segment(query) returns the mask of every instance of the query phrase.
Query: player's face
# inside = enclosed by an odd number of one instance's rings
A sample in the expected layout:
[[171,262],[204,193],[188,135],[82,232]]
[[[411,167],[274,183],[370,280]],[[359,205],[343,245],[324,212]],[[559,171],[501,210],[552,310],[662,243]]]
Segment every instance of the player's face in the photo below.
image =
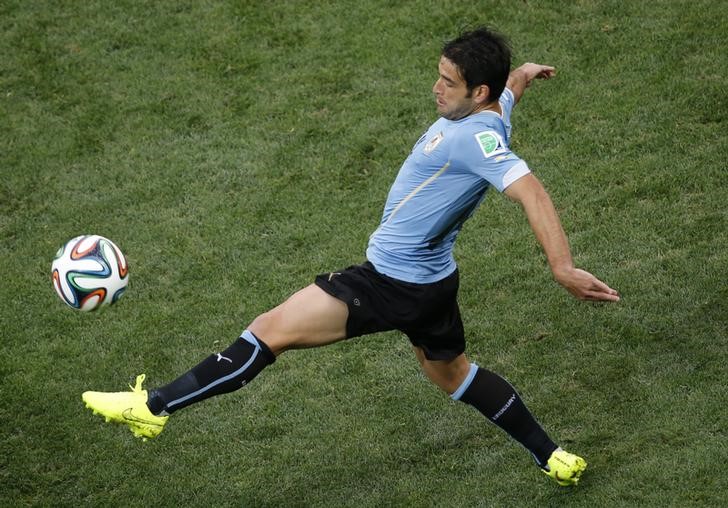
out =
[[443,117],[450,120],[456,120],[464,117],[474,112],[478,105],[469,92],[466,83],[460,74],[455,64],[445,57],[443,55],[440,59],[438,69],[439,73],[439,77],[433,86],[433,92],[435,96],[438,113]]

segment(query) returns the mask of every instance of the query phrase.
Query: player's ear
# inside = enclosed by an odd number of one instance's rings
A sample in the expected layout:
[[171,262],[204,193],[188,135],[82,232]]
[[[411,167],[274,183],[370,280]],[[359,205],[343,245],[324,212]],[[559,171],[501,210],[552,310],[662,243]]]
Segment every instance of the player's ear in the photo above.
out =
[[490,91],[488,86],[484,84],[475,87],[472,95],[475,101],[481,104],[487,104]]

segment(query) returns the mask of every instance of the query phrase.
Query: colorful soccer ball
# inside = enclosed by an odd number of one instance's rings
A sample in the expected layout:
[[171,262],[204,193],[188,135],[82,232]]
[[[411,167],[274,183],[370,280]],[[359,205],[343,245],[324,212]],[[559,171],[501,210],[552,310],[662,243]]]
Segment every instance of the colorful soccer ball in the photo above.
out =
[[128,264],[121,250],[109,239],[96,235],[82,235],[72,239],[59,249],[52,264],[52,277],[54,288],[62,300],[72,308],[83,311],[91,311],[116,302],[124,292],[128,283]]

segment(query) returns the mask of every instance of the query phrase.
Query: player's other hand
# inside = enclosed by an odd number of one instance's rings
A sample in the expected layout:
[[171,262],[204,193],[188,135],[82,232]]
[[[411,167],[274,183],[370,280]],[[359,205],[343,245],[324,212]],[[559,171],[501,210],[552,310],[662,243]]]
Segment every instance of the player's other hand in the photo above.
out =
[[517,70],[522,72],[524,75],[526,83],[526,87],[530,86],[531,82],[535,79],[549,79],[556,74],[555,68],[551,66],[533,63],[528,62],[520,66]]
[[582,300],[597,301],[606,301],[615,302],[620,300],[618,292],[610,287],[587,271],[576,268],[571,268],[555,275],[556,280],[568,291],[577,298]]

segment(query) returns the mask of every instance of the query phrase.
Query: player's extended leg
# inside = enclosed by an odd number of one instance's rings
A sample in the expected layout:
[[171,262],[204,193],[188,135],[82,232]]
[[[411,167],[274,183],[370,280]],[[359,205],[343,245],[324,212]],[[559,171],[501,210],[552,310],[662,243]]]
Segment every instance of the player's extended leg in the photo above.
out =
[[248,329],[263,340],[276,356],[290,349],[300,349],[324,346],[346,338],[346,325],[349,313],[347,305],[342,301],[328,294],[314,283],[293,295],[281,305],[259,316],[249,325]]
[[435,361],[427,359],[422,349],[415,347],[415,353],[427,377],[454,399],[472,405],[492,422],[530,451],[536,462],[546,474],[562,485],[572,485],[577,483],[581,474],[586,467],[586,462],[581,458],[558,448],[549,437],[527,408],[515,389],[504,379],[496,374],[469,362],[463,353],[452,360],[441,360]]
[[264,368],[275,361],[276,356],[286,350],[326,345],[345,338],[348,309],[345,303],[331,296],[315,285],[310,285],[291,296],[286,302],[256,318],[237,340],[225,350],[210,356],[171,383],[148,392],[142,389],[143,375],[138,377],[136,385],[131,392],[85,392],[82,397],[87,406],[95,412],[104,416],[107,421],[127,424],[137,437],[154,437],[161,432],[170,414],[182,408],[211,397],[236,390],[250,382]]

